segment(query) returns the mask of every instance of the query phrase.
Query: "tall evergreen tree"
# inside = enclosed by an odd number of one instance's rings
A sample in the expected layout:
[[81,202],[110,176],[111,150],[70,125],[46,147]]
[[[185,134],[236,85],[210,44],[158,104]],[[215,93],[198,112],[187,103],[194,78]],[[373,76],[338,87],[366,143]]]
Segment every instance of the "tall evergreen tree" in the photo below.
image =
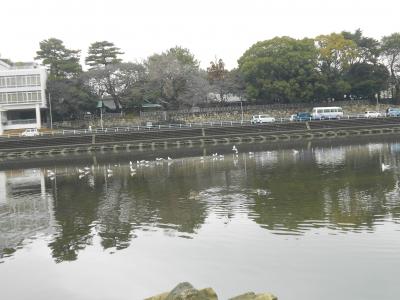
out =
[[117,56],[125,54],[119,50],[121,49],[117,47],[112,42],[104,41],[99,42],[95,42],[91,44],[88,50],[88,55],[85,60],[85,63],[92,68],[97,68],[120,63],[123,60]]
[[79,62],[80,56],[80,50],[74,50],[68,49],[64,46],[63,41],[55,38],[50,38],[40,42],[40,50],[36,51],[37,55],[34,60],[41,60],[43,65],[47,67],[49,71],[49,79],[56,79],[71,78],[76,76],[82,72],[82,68]]

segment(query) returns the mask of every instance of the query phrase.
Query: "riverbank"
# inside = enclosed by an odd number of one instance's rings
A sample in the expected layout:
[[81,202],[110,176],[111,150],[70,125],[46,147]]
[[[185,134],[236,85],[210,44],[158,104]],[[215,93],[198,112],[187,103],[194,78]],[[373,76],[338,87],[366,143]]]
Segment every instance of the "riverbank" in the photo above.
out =
[[93,133],[88,132],[77,134],[30,137],[13,137],[0,139],[0,157],[3,161],[9,159],[14,159],[18,157],[65,155],[73,153],[101,152],[112,151],[141,151],[158,148],[169,149],[177,149],[185,147],[225,144],[258,143],[272,143],[282,141],[342,138],[356,136],[368,136],[397,134],[400,130],[400,118],[377,118],[375,119],[348,119],[302,122],[279,122],[256,125],[231,126],[227,125],[223,126],[218,125],[205,127],[174,129],[150,129],[139,131],[133,129],[124,131]]
[[[15,157],[11,156],[6,158],[0,159],[0,170],[4,171],[23,168],[49,168],[55,164],[60,167],[66,167],[72,164],[77,164],[83,167],[92,164],[106,164],[117,165],[126,163],[130,161],[153,161],[157,158],[161,157],[165,158],[169,156],[175,160],[181,160],[189,157],[212,157],[213,152],[228,157],[233,156],[232,145],[218,144],[216,145],[206,145],[202,147],[185,147],[170,149],[158,148],[152,149],[127,151],[123,149],[114,151],[94,152],[72,153],[56,155],[45,155],[25,156]],[[391,143],[397,143],[399,139],[399,135],[395,135],[353,136],[346,138],[335,139],[293,140],[283,140],[272,143],[250,143],[236,144],[240,154],[251,152],[280,151],[286,151],[294,149],[301,149],[305,150],[311,147],[338,147],[351,146],[360,144]]]

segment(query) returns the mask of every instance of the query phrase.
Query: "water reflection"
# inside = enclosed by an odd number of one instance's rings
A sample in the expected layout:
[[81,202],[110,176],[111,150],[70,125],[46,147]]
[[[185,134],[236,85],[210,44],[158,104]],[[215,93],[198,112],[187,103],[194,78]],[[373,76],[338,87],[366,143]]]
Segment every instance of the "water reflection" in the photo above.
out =
[[332,165],[334,166],[339,165],[344,163],[346,156],[346,151],[345,147],[333,147],[331,148],[316,148],[314,151],[315,160],[317,164],[322,165]]
[[54,210],[50,195],[46,192],[45,177],[38,169],[29,169],[27,170],[4,171],[0,172],[0,258],[4,256],[8,256],[15,252],[16,248],[21,245],[22,241],[26,238],[42,232],[52,232],[51,226]]
[[[228,153],[222,157],[188,158],[169,161],[152,161],[141,164],[134,164],[135,172],[131,173],[128,159],[125,164],[88,166],[86,173],[81,172],[83,166],[55,167],[50,170],[56,174],[53,178],[46,169],[35,169],[0,172],[0,254],[3,259],[12,255],[18,247],[23,247],[23,241],[43,232],[51,239],[48,243],[54,262],[72,261],[77,259],[80,251],[93,244],[94,239],[99,237],[102,248],[111,252],[127,248],[134,243],[140,232],[161,232],[166,235],[181,238],[194,238],[203,225],[212,220],[211,215],[228,222],[235,218],[244,216],[270,232],[279,235],[300,236],[312,229],[327,228],[341,234],[345,232],[374,231],[378,225],[386,223],[398,223],[400,214],[399,187],[399,172],[397,144],[368,144],[357,145],[265,151],[235,155]],[[383,173],[380,167],[382,162],[390,164],[391,169]]]

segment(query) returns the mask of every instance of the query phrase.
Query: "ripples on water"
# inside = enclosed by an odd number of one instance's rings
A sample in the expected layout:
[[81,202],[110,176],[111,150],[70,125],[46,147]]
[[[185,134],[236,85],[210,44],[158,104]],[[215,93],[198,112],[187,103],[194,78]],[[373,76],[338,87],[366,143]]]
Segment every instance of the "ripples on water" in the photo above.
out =
[[[389,159],[393,165],[397,165],[396,157],[383,152],[389,146],[381,144],[373,144],[365,146],[324,148],[243,153],[236,157],[230,154],[220,158],[207,157],[203,159],[195,158],[178,159],[171,162],[151,162],[135,167],[135,174],[130,173],[128,164],[92,166],[85,176],[78,172],[78,167],[55,167],[56,178],[49,178],[45,170],[39,169],[3,172],[5,190],[1,206],[2,235],[21,234],[21,238],[41,229],[50,227],[55,231],[54,236],[63,238],[66,229],[72,235],[83,230],[88,235],[80,241],[88,244],[94,234],[99,234],[103,239],[104,247],[115,247],[119,249],[129,246],[129,240],[135,238],[134,230],[168,229],[189,233],[183,237],[188,237],[198,230],[211,212],[219,217],[244,215],[275,234],[301,235],[313,228],[326,228],[334,230],[370,230],[388,221],[397,223],[399,218],[399,185],[397,168],[384,173],[379,169],[380,161]],[[121,233],[126,241],[121,242],[118,237]],[[112,169],[114,173],[107,173],[107,169]]]
[[[195,240],[199,236],[207,236],[205,228],[218,228],[220,222],[226,226],[239,222],[244,229],[254,223],[259,228],[277,237],[298,238],[309,235],[337,236],[363,233],[374,234],[387,227],[389,231],[398,232],[400,228],[399,178],[400,174],[398,144],[374,144],[337,147],[325,147],[239,153],[237,157],[228,151],[223,157],[197,157],[178,159],[171,161],[153,161],[133,166],[136,170],[132,174],[128,160],[115,164],[90,166],[86,176],[79,172],[84,166],[53,167],[56,177],[49,176],[46,169],[13,170],[0,173],[0,261],[4,262],[29,243],[33,242],[32,237],[47,241],[47,245],[55,262],[74,261],[88,247],[94,247],[99,240],[100,247],[113,253],[129,248],[133,241],[145,235],[155,236],[160,233],[173,239]],[[219,238],[227,244],[245,237],[222,231]],[[258,238],[251,242],[255,245],[271,242],[271,238]],[[383,162],[392,166],[383,173],[380,167]]]

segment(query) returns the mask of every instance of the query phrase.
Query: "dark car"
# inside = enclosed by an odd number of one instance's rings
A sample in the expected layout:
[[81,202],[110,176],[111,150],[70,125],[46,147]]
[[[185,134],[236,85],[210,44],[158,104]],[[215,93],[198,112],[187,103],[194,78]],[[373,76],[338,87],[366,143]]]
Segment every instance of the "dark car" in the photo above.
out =
[[312,120],[312,115],[310,113],[306,112],[300,112],[292,116],[293,121],[308,121]]

